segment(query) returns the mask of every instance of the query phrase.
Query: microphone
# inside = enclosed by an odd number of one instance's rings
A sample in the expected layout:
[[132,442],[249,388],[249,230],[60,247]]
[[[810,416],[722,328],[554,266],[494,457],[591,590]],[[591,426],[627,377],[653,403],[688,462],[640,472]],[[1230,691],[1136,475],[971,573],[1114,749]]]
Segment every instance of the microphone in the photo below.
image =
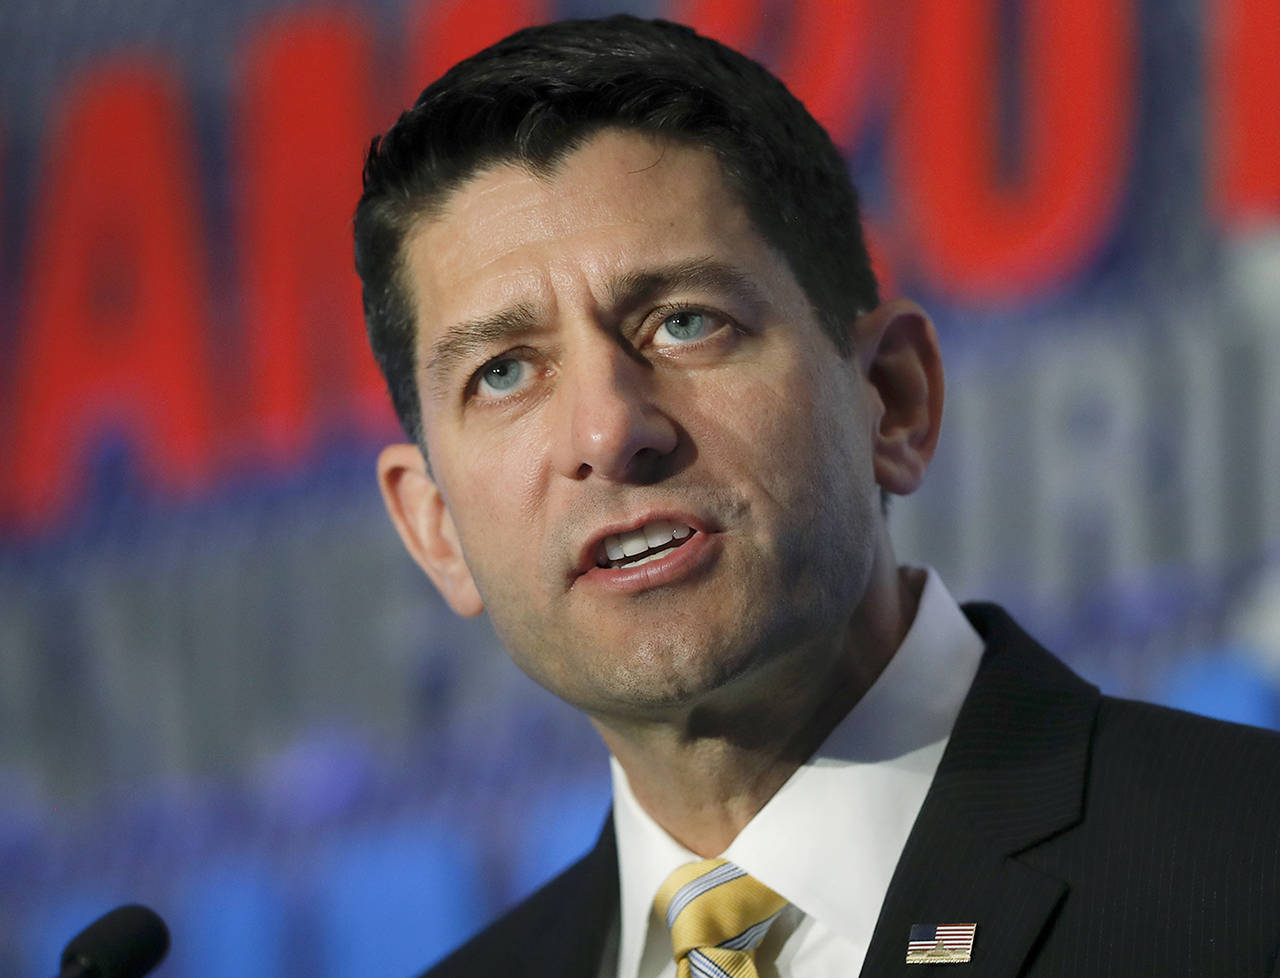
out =
[[62,954],[59,978],[141,978],[152,970],[164,957],[169,947],[169,932],[163,920],[153,911],[141,905],[125,905],[112,910],[89,925],[67,944]]

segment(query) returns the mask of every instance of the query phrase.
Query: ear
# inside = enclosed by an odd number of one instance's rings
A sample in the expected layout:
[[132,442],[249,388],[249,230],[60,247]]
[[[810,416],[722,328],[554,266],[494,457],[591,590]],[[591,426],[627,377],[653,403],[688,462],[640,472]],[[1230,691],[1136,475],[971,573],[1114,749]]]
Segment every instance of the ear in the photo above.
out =
[[909,299],[894,299],[859,317],[855,324],[855,349],[873,396],[873,417],[879,416],[873,434],[874,475],[881,488],[893,494],[908,495],[920,486],[936,447],[942,418],[945,383],[937,334],[926,311]]
[[384,501],[392,521],[410,555],[426,573],[449,605],[457,614],[469,617],[483,612],[483,602],[463,555],[456,527],[440,490],[429,473],[422,452],[416,445],[404,443],[388,446],[380,453],[377,464],[378,478]]

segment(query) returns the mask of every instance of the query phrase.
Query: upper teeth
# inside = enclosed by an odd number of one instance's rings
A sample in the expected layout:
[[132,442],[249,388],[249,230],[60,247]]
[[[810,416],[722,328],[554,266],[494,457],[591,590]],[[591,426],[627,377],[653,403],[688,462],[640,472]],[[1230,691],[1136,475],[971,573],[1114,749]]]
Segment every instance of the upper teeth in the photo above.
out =
[[673,540],[683,539],[692,534],[692,529],[686,525],[666,520],[660,520],[645,525],[637,529],[606,537],[604,544],[605,551],[609,559],[615,561],[641,554],[647,550],[663,546]]

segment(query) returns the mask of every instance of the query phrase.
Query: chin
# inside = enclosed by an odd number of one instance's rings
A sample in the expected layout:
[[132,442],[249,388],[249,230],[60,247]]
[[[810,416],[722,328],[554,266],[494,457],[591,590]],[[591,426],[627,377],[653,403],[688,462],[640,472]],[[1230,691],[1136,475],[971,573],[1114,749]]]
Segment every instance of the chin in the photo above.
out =
[[764,664],[761,646],[726,640],[722,634],[713,640],[705,636],[669,636],[652,637],[628,650],[625,656],[619,657],[617,648],[600,654],[600,658],[579,673],[577,689],[563,697],[586,711],[643,717],[681,712],[716,699],[744,682]]

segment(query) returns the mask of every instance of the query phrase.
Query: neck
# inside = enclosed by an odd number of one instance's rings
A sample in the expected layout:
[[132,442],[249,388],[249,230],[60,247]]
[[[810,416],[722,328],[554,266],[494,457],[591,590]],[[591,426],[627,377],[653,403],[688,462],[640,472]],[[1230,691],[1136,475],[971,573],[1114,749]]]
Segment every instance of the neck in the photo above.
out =
[[809,758],[879,676],[905,636],[916,611],[924,575],[898,570],[891,565],[873,581],[866,598],[837,636],[771,660],[774,665],[755,678],[752,689],[702,701],[677,714],[650,722],[596,717],[592,721],[625,771],[638,802],[672,837],[697,855],[711,857],[721,853],[788,778]]

